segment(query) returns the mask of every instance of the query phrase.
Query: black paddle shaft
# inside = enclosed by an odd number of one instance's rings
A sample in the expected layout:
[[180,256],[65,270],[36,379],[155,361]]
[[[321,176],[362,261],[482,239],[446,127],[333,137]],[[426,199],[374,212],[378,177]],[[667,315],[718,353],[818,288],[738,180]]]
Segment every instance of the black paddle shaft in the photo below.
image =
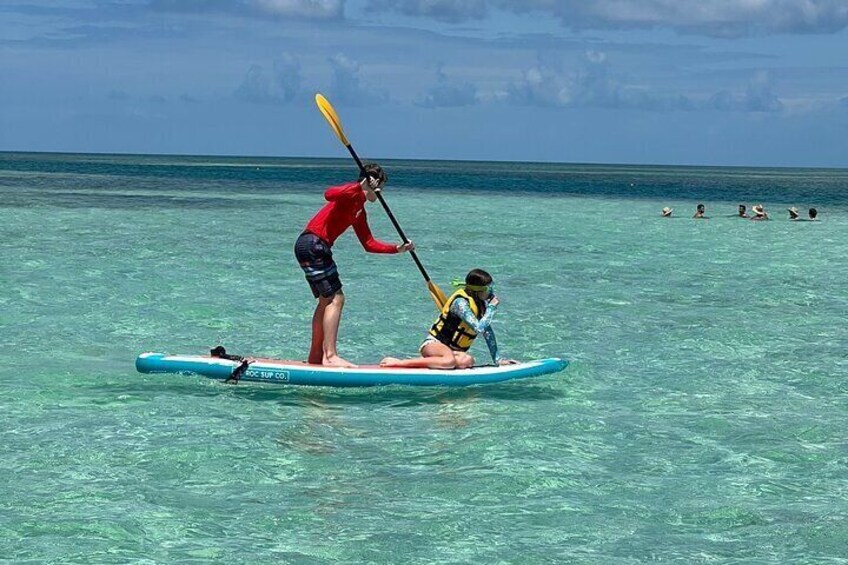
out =
[[[384,199],[382,195],[381,191],[375,191],[376,195],[393,225],[404,243],[409,243],[408,239]],[[414,250],[410,250],[409,252],[426,282],[432,282],[424,267],[418,258]],[[365,169],[362,162],[351,145],[347,143],[346,147],[356,162],[361,172],[365,174]]]

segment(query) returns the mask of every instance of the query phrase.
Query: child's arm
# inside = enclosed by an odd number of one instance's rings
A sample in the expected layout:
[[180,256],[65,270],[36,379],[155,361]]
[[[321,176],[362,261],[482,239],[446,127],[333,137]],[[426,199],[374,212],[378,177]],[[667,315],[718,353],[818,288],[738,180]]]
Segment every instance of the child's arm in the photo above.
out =
[[462,318],[463,321],[478,333],[485,331],[490,326],[497,307],[490,304],[486,309],[486,314],[479,320],[473,313],[467,300],[463,299],[456,299],[451,306],[452,312]]
[[492,319],[497,309],[497,304],[488,304],[485,315],[479,321],[474,315],[467,301],[463,299],[458,299],[450,306],[453,313],[460,316],[463,320],[466,323],[479,333],[482,333],[485,339],[490,353],[495,364],[499,364],[505,360],[501,355],[499,351],[495,334],[491,326]]
[[503,358],[499,352],[497,342],[493,328],[489,327],[483,331],[483,335],[485,339],[490,353],[493,360],[495,364],[499,364]]

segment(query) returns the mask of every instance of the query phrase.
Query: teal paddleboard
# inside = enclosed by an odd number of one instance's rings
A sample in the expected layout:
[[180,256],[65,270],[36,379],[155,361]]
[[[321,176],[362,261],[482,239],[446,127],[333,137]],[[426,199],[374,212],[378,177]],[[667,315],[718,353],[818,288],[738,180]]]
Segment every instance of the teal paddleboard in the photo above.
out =
[[[308,364],[303,362],[269,359],[254,359],[238,380],[308,386],[361,387],[392,385],[435,386],[466,386],[492,383],[539,376],[559,372],[566,368],[568,362],[557,357],[500,366],[480,366],[467,369],[444,370],[430,369],[387,368],[376,366],[359,366],[355,368],[339,368]],[[160,353],[143,353],[136,359],[136,368],[141,373],[154,373],[196,374],[215,379],[227,380],[240,362],[215,357],[186,355],[168,355]]]

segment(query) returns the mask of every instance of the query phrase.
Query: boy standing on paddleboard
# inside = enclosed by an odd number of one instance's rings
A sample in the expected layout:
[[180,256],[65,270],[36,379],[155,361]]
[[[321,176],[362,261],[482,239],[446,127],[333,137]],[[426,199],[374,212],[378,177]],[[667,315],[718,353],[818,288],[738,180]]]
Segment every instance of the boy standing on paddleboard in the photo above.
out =
[[342,310],[345,300],[337,268],[332,255],[332,245],[339,236],[352,226],[361,244],[367,252],[391,254],[414,250],[414,243],[389,244],[375,239],[368,226],[364,203],[377,201],[377,194],[386,183],[387,176],[379,165],[371,164],[366,166],[358,181],[329,188],[323,196],[327,202],[309,222],[295,244],[295,255],[318,302],[312,320],[312,336],[308,363],[344,367],[356,367],[338,355],[336,345]]

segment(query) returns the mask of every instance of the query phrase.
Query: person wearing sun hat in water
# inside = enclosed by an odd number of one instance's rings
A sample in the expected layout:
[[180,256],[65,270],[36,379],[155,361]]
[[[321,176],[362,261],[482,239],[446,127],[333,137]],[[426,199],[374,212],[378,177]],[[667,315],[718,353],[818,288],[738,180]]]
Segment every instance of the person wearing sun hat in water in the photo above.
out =
[[499,303],[494,293],[493,279],[489,273],[480,269],[473,269],[466,275],[465,280],[454,281],[452,285],[461,287],[448,298],[438,317],[429,330],[429,334],[419,348],[421,357],[402,360],[392,357],[385,357],[379,364],[383,367],[395,367],[445,369],[461,369],[473,367],[475,359],[467,352],[477,336],[482,332],[493,360],[498,365],[516,364],[516,361],[505,358],[500,354],[491,323]]
[[673,210],[672,208],[668,207],[664,207],[662,210],[662,217],[671,217]]
[[757,204],[751,208],[755,215],[750,220],[757,221],[761,221],[769,219],[768,215],[761,204]]
[[798,220],[799,218],[799,214],[796,207],[791,207],[787,209],[789,213],[789,220]]

